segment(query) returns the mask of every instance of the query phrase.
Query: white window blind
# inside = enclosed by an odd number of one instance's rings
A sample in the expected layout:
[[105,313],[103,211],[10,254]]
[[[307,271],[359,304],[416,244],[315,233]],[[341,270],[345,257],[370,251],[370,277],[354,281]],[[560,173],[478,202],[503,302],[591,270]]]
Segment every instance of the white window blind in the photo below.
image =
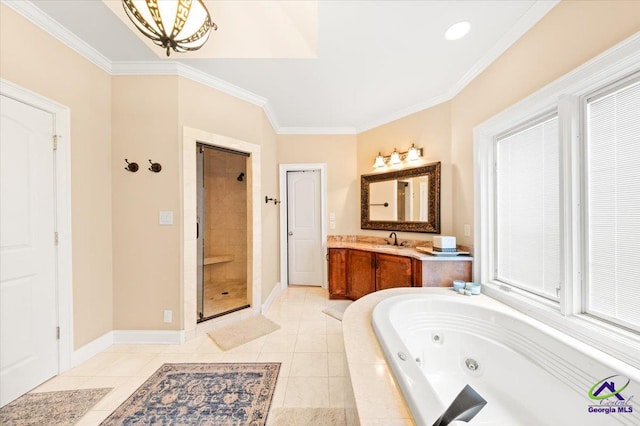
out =
[[554,116],[543,121],[536,122],[516,133],[497,140],[496,186],[496,265],[495,278],[500,281],[557,301],[560,284],[559,151],[558,118]]
[[613,91],[587,101],[586,119],[587,135],[588,225],[587,248],[588,253],[587,312],[617,323],[640,330],[640,82],[637,80]]

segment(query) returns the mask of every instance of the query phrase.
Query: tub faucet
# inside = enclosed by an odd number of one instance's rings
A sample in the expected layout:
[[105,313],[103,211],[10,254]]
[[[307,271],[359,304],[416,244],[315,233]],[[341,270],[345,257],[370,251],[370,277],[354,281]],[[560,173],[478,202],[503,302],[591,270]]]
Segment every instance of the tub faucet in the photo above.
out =
[[436,421],[432,426],[448,426],[451,422],[459,420],[467,422],[473,418],[487,403],[473,388],[468,385],[466,385],[440,417]]
[[393,235],[394,241],[393,245],[396,246],[398,246],[398,244],[396,232],[391,232],[389,236],[390,239]]

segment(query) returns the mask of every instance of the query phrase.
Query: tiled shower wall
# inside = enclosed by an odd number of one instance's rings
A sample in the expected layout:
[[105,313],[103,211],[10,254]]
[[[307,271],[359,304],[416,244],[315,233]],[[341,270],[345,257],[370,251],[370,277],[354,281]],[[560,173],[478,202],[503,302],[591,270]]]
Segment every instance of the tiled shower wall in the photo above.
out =
[[[247,157],[240,155],[212,149],[204,149],[205,218],[205,241],[204,254],[205,258],[218,255],[233,255],[234,261],[205,266],[204,275],[205,282],[223,282],[229,280],[242,280],[245,284],[247,280]],[[241,173],[245,174],[242,181],[238,181],[238,177]]]

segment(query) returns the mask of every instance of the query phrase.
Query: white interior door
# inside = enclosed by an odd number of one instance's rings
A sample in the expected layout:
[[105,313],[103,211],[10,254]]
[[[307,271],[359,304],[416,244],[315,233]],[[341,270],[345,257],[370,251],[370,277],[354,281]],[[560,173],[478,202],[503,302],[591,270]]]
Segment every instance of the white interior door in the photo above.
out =
[[322,267],[323,263],[321,233],[321,186],[320,171],[316,170],[287,172],[287,220],[288,242],[288,284],[322,286]]
[[0,405],[4,405],[58,373],[58,344],[56,329],[58,325],[57,304],[57,268],[55,237],[55,195],[54,154],[52,140],[54,118],[52,114],[0,95],[0,380]]

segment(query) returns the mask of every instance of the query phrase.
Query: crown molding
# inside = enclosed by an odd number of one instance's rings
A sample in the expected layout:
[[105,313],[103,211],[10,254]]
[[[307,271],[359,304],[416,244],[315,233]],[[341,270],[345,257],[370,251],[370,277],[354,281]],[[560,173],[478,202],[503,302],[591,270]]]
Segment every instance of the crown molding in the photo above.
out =
[[315,134],[322,135],[345,134],[357,134],[408,116],[452,99],[512,45],[547,13],[561,1],[559,0],[540,0],[535,3],[486,55],[481,58],[446,94],[440,95],[388,115],[371,120],[354,127],[280,127],[276,115],[267,98],[263,97],[204,72],[175,61],[113,62],[45,13],[28,0],[0,0],[5,4],[43,30],[111,75],[176,75],[192,80],[263,108],[266,115],[276,134]]
[[451,89],[449,92],[450,99],[454,97],[460,92],[509,48],[527,32],[561,1],[559,0],[539,0],[531,6],[527,12],[516,22],[484,56],[477,61]]
[[199,70],[192,67],[176,61],[120,61],[112,63],[112,75],[122,76],[127,75],[174,75],[186,78],[212,88],[241,99],[258,106],[263,107],[267,104],[267,99]]
[[358,133],[355,127],[280,127],[277,133],[280,135],[355,135]]
[[72,32],[45,13],[30,1],[24,0],[2,0],[2,3],[6,5],[43,30],[65,45],[79,54],[106,72],[111,74],[112,66],[112,62],[107,58]]
[[386,116],[363,123],[355,128],[358,134],[403,118],[429,108],[453,99],[449,92],[445,94],[436,96],[429,99]]
[[452,99],[457,95],[480,74],[539,21],[561,1],[559,0],[537,0],[529,9],[514,25],[509,31],[505,33],[495,45],[466,72],[460,80],[446,93],[429,99],[425,101],[403,109],[389,115],[363,123],[357,127],[357,132],[360,133],[408,116]]

